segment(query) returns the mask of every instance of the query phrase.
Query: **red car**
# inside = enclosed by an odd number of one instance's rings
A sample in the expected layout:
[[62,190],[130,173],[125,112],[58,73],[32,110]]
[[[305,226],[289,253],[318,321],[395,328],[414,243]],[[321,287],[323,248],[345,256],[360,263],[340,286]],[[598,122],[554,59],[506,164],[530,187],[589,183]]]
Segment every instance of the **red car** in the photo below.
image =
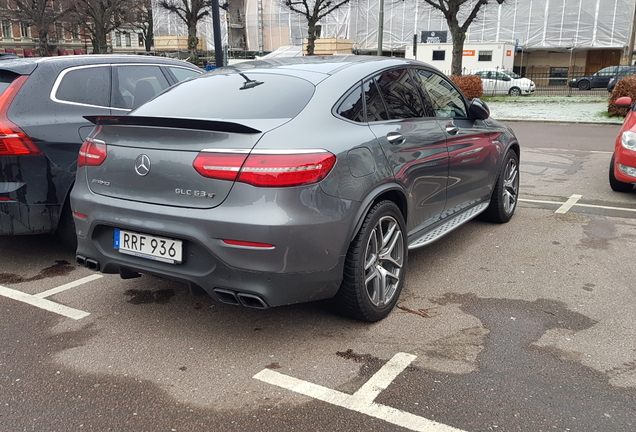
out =
[[611,188],[615,191],[622,192],[628,192],[633,190],[633,186],[636,182],[636,107],[630,97],[625,96],[617,99],[615,105],[620,108],[630,108],[619,134],[616,140],[614,153],[611,160],[609,172],[609,180]]

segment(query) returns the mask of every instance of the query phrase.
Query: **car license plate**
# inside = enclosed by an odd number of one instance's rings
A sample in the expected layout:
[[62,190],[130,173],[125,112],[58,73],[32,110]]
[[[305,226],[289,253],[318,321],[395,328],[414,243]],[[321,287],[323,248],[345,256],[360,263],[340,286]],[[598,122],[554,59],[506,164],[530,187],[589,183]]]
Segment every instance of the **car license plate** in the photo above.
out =
[[182,241],[116,229],[114,231],[114,248],[122,253],[172,264],[177,264],[182,262]]

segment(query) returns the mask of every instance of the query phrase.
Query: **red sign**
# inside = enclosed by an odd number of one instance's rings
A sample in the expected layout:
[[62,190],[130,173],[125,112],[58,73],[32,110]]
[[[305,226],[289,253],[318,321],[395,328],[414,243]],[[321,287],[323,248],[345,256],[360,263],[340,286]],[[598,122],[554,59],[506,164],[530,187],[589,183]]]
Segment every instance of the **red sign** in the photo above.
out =
[[463,52],[463,56],[475,56],[476,51],[474,50],[464,50]]
[[507,51],[506,55],[509,56],[513,55],[512,54],[512,51],[511,50],[507,50]]

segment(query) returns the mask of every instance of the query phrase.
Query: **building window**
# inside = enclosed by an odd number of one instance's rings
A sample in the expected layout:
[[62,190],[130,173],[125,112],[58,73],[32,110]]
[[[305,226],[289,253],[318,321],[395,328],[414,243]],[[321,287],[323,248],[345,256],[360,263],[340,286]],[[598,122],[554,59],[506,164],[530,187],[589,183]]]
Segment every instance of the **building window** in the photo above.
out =
[[29,25],[24,23],[20,23],[20,27],[21,35],[22,38],[29,38],[30,36],[30,27]]
[[119,47],[121,46],[121,34],[118,32],[116,32],[115,35],[115,45]]
[[126,47],[131,47],[131,34],[129,32],[125,32],[124,34],[125,38],[125,43]]
[[432,56],[432,60],[435,61],[444,61],[445,59],[445,51],[433,51]]
[[6,38],[12,37],[13,36],[12,31],[12,26],[10,21],[8,20],[2,20],[2,36]]
[[479,51],[478,60],[479,61],[488,61],[488,62],[492,61],[492,51]]

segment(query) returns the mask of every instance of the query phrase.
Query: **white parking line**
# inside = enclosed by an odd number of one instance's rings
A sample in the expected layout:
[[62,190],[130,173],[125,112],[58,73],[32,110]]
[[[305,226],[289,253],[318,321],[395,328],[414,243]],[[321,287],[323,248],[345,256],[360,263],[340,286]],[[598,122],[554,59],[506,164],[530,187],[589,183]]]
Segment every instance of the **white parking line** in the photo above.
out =
[[557,209],[555,213],[560,214],[564,214],[568,212],[578,201],[578,200],[583,196],[578,194],[574,194],[558,209]]
[[59,287],[48,290],[41,293],[36,294],[33,296],[40,298],[45,298],[50,296],[64,291],[81,285],[103,277],[103,275],[95,274],[78,280],[73,282],[68,283]]
[[58,304],[49,300],[15,290],[0,285],[0,295],[12,299],[20,301],[45,310],[73,319],[78,320],[90,315],[90,313]]
[[256,374],[253,378],[338,406],[374,417],[410,430],[424,432],[464,432],[464,431],[403,411],[373,402],[380,392],[386,388],[417,356],[404,353],[398,353],[355,393],[351,395],[298,379],[267,369]]
[[[574,207],[578,206],[579,207],[596,208],[601,209],[621,211],[636,212],[636,208],[628,208],[608,206],[597,205],[589,204],[584,204],[576,202],[573,206]],[[542,200],[522,199],[521,198],[517,201],[522,202],[543,204],[560,205],[562,206],[567,203],[555,201]]]

